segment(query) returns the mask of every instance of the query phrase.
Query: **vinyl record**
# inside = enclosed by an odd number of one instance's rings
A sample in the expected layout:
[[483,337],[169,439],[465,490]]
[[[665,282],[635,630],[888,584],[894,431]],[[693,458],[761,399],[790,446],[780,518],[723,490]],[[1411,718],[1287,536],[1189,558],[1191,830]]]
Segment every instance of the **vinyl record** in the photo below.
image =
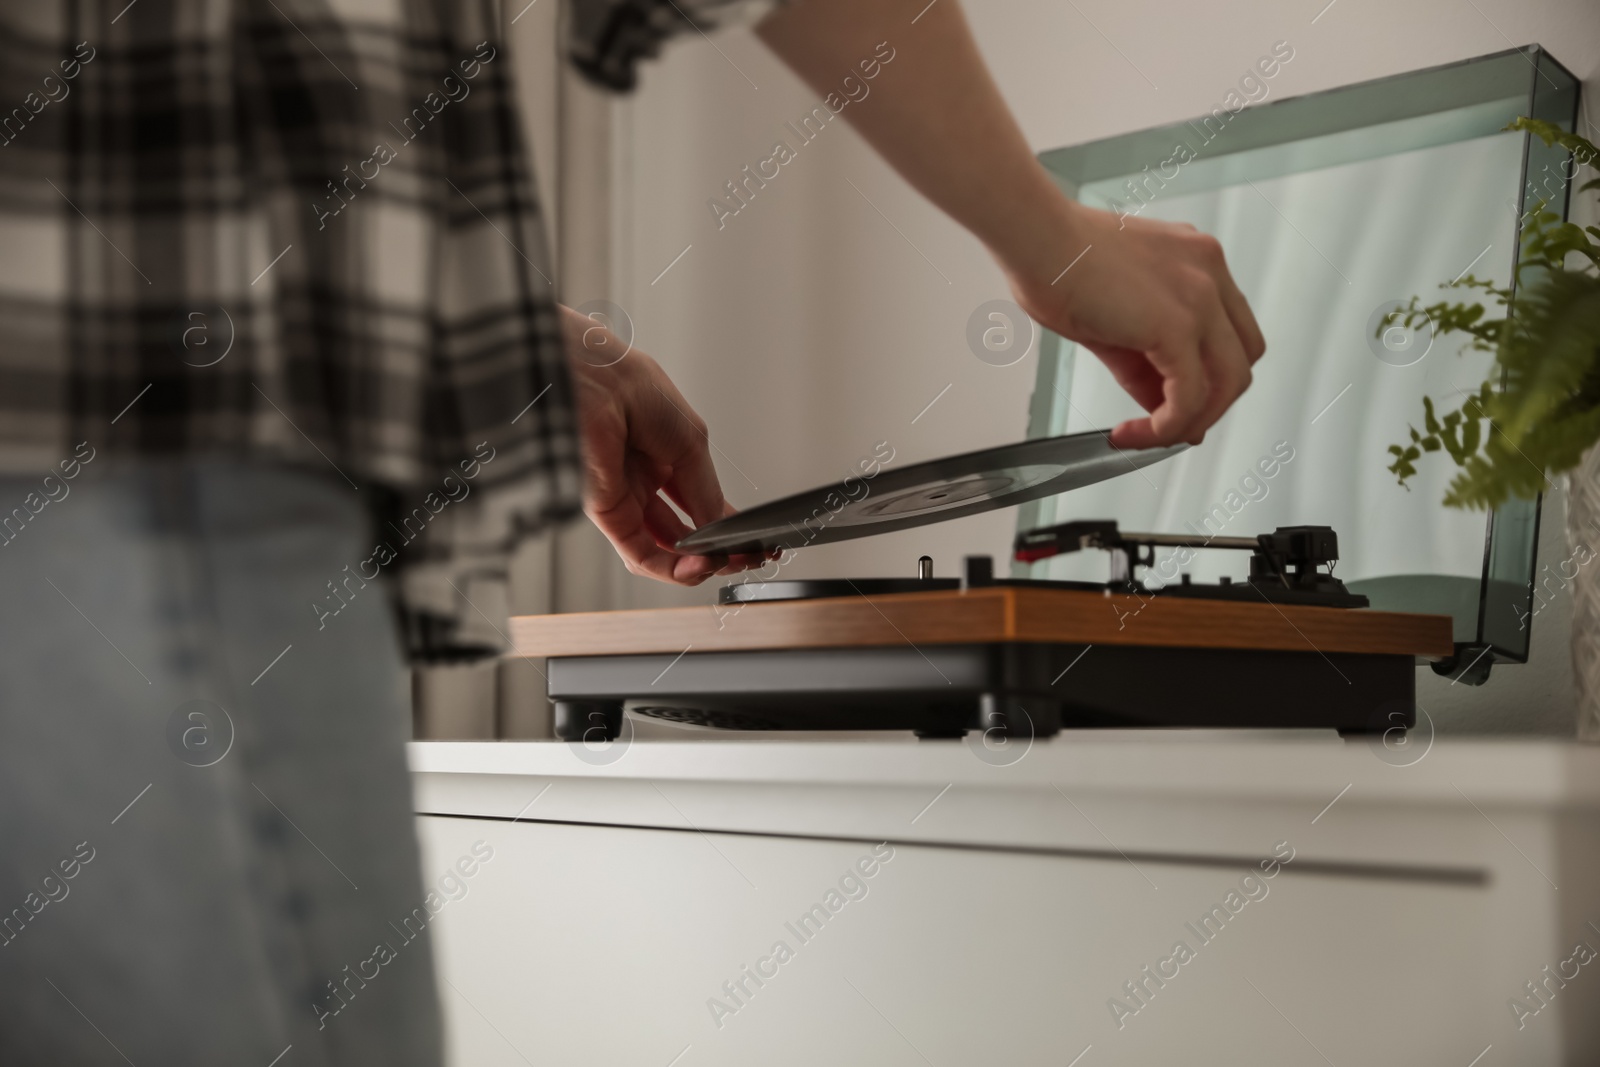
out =
[[1145,467],[1185,450],[1186,444],[1138,451],[1118,449],[1109,442],[1109,432],[1103,430],[1029,441],[920,463],[900,469],[882,469],[874,476],[861,475],[740,512],[697,529],[677,543],[676,548],[686,554],[769,551],[835,542],[922,526],[1020,504],[1098,482]]

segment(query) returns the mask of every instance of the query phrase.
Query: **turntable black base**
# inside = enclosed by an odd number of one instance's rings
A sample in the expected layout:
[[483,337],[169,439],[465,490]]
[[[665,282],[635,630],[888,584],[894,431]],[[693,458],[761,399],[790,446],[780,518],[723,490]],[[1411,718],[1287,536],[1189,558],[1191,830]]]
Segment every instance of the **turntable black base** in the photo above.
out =
[[1407,654],[1156,647],[1107,644],[984,643],[886,647],[801,648],[667,654],[553,657],[548,663],[548,695],[555,703],[555,731],[561,740],[598,742],[617,738],[624,708],[637,714],[697,725],[744,730],[910,730],[923,737],[958,737],[971,730],[1023,737],[1049,737],[1064,728],[1152,727],[1323,728],[1354,734],[1414,725],[1415,659]]

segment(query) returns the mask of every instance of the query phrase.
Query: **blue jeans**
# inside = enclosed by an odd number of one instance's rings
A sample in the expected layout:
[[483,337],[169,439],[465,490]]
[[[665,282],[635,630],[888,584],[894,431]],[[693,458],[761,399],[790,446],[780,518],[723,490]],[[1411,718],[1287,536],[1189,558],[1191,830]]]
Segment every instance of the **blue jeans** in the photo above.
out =
[[[365,509],[343,482],[285,469],[220,461],[152,463],[117,471],[106,456],[70,480],[0,476],[0,662],[0,1063],[268,1064],[292,1046],[279,1065],[438,1065],[440,1034],[430,941],[396,925],[424,901],[403,746],[409,734],[409,692],[385,588],[348,577],[372,549]],[[320,628],[311,602],[327,597],[331,581],[350,604]]]

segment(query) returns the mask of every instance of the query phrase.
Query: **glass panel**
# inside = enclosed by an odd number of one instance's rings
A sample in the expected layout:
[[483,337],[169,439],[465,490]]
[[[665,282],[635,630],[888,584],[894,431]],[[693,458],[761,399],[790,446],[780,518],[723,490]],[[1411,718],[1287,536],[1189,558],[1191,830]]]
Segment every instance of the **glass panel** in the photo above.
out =
[[[1534,113],[1571,125],[1576,97],[1573,79],[1537,50],[1520,50],[1473,61],[1043,154],[1043,161],[1084,203],[1129,215],[1190,223],[1222,240],[1234,277],[1251,302],[1271,346],[1250,390],[1209,435],[1205,445],[1158,466],[1023,508],[1020,528],[1076,519],[1115,518],[1124,529],[1236,536],[1302,523],[1332,525],[1341,537],[1339,575],[1382,607],[1452,614],[1458,642],[1492,641],[1513,659],[1526,654],[1526,608],[1537,525],[1537,502],[1520,502],[1497,516],[1495,542],[1486,554],[1487,516],[1440,505],[1453,469],[1445,462],[1422,464],[1408,491],[1388,471],[1387,446],[1402,440],[1428,394],[1450,409],[1455,393],[1475,390],[1493,363],[1489,354],[1466,351],[1460,338],[1377,330],[1387,309],[1417,293],[1431,302],[1442,282],[1468,272],[1506,284],[1515,261],[1528,137],[1500,129],[1518,115]],[[1107,426],[1141,413],[1094,357],[1052,335],[1045,335],[1029,433],[1042,436]],[[1104,580],[1106,559],[1086,552],[1013,569],[1020,576]],[[1245,571],[1241,553],[1201,553],[1189,569],[1200,582]],[[1175,561],[1149,576],[1152,585],[1176,578]]]
[[[1511,502],[1494,513],[1486,562],[1479,642],[1504,651],[1509,658],[1526,659],[1530,638],[1539,518],[1539,500]],[[1542,202],[1566,218],[1572,190],[1570,157],[1562,148],[1545,146],[1538,138],[1527,137],[1522,195],[1516,209],[1523,214]],[[1579,87],[1573,77],[1541,51],[1534,55],[1530,67],[1532,103],[1528,114],[1571,130],[1575,127]],[[1524,285],[1534,280],[1530,272],[1521,279]]]

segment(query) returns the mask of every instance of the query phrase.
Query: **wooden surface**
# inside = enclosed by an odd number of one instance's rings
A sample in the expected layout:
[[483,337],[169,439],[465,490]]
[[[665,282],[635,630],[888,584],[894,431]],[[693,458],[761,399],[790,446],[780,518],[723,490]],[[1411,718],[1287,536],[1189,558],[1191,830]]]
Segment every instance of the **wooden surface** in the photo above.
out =
[[515,655],[544,657],[766,649],[989,643],[1009,641],[1394,654],[1445,657],[1453,652],[1450,617],[1364,610],[1103,594],[1094,592],[1000,587],[963,592],[946,591],[749,604],[514,617],[511,621]]

